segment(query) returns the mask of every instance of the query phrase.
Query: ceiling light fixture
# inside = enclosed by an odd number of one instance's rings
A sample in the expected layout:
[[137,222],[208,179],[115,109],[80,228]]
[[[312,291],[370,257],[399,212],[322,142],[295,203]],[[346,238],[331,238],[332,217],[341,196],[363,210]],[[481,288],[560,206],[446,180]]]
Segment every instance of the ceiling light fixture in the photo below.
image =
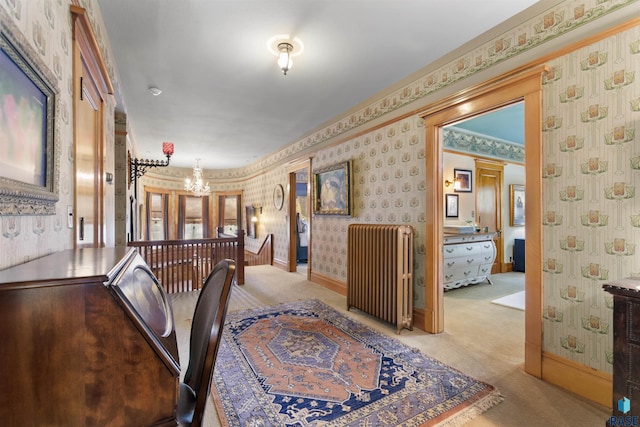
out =
[[279,56],[278,60],[278,64],[284,75],[286,75],[288,70],[292,67],[293,63],[291,57],[291,53],[293,49],[293,45],[287,42],[283,42],[278,44]]
[[161,94],[163,92],[159,88],[152,86],[148,89],[153,96],[157,96]]
[[201,159],[196,159],[196,164],[193,169],[193,179],[187,178],[185,184],[185,190],[190,191],[194,196],[199,197],[210,194],[210,188],[209,183],[203,184],[203,175],[202,170],[199,165],[199,160]]
[[288,35],[279,35],[271,38],[267,43],[267,47],[271,53],[278,57],[278,66],[285,76],[291,68],[293,63],[292,58],[301,54],[304,49],[302,42],[296,37],[291,37]]

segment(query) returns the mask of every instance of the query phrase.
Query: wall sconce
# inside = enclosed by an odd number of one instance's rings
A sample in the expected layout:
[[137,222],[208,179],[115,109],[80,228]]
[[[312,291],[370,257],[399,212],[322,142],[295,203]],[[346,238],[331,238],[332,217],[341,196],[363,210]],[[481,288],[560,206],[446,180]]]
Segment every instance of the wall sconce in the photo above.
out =
[[444,183],[445,186],[448,187],[453,184],[454,186],[454,190],[456,189],[460,189],[460,181],[457,179],[452,180],[454,181],[445,180]]
[[169,142],[162,142],[162,150],[167,159],[166,161],[155,160],[139,159],[129,157],[129,167],[130,177],[129,183],[134,182],[134,194],[137,198],[137,179],[143,176],[147,171],[147,169],[154,167],[166,167],[169,165],[170,159],[174,152],[174,144]]

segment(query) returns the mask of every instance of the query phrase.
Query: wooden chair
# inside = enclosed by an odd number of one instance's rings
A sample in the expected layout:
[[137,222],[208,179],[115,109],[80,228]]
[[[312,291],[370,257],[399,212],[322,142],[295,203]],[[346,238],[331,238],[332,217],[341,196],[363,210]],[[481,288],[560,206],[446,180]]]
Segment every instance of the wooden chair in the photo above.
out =
[[235,271],[235,264],[233,260],[226,259],[217,264],[207,278],[200,292],[194,312],[191,328],[189,362],[183,381],[180,385],[177,418],[181,426],[201,427],[206,400],[209,393],[216,358],[220,343],[233,278]]

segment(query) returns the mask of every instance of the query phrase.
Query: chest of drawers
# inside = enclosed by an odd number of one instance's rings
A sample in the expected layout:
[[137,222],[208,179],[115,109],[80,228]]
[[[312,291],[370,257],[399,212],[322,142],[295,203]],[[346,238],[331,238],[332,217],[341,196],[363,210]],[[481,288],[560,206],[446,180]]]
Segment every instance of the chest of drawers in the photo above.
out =
[[491,283],[490,279],[491,269],[496,257],[496,248],[493,239],[495,233],[476,233],[472,234],[444,234],[443,256],[444,260],[444,289],[448,290],[482,282],[487,280]]
[[[640,414],[640,399],[636,396],[640,388],[640,371],[637,364],[640,358],[640,277],[629,277],[608,283],[603,285],[604,290],[613,295],[613,383],[612,416],[619,419],[625,416]],[[594,332],[599,332],[602,325],[599,317],[592,315],[589,320],[589,327]],[[611,425],[608,421],[607,426]]]

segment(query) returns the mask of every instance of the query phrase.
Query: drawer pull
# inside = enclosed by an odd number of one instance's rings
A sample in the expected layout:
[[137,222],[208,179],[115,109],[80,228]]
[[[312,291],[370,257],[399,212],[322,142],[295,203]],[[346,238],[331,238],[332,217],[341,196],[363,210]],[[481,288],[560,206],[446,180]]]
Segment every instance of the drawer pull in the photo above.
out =
[[449,267],[453,267],[451,266],[455,265],[455,261],[451,262],[448,262],[447,265]]
[[483,260],[487,261],[491,260],[492,257],[488,256],[487,256],[483,258],[485,259]]
[[487,245],[482,246],[487,249],[491,247],[491,245],[487,244]]
[[468,251],[469,251],[473,250],[473,246],[469,246],[465,247]]
[[474,262],[474,259],[467,259],[467,263],[470,264]]
[[467,276],[471,274],[471,272],[470,271],[466,271],[465,273],[464,271],[464,275]]
[[453,279],[451,278],[455,275],[452,274],[450,275],[445,275],[445,278],[448,282],[448,280]]
[[485,273],[489,270],[486,268],[484,268],[480,270],[484,273]]
[[454,249],[451,249],[445,248],[445,251],[448,253],[453,253],[454,251]]

